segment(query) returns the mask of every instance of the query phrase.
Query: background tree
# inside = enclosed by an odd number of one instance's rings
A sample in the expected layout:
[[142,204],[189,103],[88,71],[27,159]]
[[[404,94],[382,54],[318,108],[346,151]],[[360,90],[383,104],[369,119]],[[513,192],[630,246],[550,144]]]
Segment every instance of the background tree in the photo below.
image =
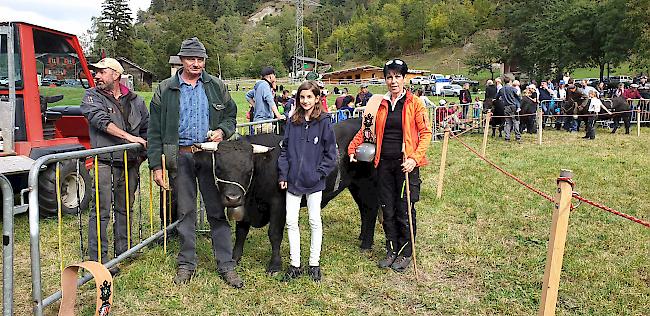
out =
[[133,47],[132,40],[133,36],[131,10],[128,6],[128,0],[105,0],[102,5],[101,24],[103,24],[104,30],[107,38],[111,40],[113,43],[112,51],[110,52],[112,57],[124,57],[132,59],[133,53]]
[[503,62],[503,53],[505,48],[499,43],[498,34],[492,34],[495,32],[483,32],[474,36],[474,42],[475,44],[474,51],[468,55],[464,62],[464,63],[470,67],[470,73],[477,74],[482,71],[485,70],[489,71],[491,75],[491,79],[494,79],[494,72],[495,70],[492,65],[494,64]]

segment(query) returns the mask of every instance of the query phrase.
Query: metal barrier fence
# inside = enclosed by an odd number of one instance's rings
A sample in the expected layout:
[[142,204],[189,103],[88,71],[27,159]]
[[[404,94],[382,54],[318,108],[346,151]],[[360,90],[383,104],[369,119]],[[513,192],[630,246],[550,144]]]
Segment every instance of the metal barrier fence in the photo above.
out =
[[4,175],[0,174],[0,189],[2,190],[3,204],[3,281],[3,316],[9,316],[13,315],[13,264],[14,242],[14,224],[13,220],[14,214],[13,190],[10,182]]
[[352,118],[357,118],[363,115],[363,111],[365,110],[365,107],[356,107],[351,110],[349,109],[340,109],[335,112],[331,112],[330,115],[331,114],[330,118],[333,124]]
[[[631,106],[631,110],[641,110],[640,117],[640,123],[650,123],[650,99],[630,99],[626,101]],[[637,115],[633,114],[631,119],[631,123],[637,123]]]
[[[480,103],[474,102],[475,103],[459,104],[449,104],[442,106],[432,106],[426,107],[432,127],[432,141],[436,141],[444,135],[444,131],[446,127],[450,127],[452,132],[460,132],[470,128],[478,128],[482,127],[484,123],[483,116],[483,110]],[[463,116],[463,108],[466,108],[467,117]]]
[[[42,297],[40,236],[39,207],[39,187],[38,182],[39,178],[39,174],[43,167],[49,164],[66,160],[81,160],[102,154],[119,153],[124,153],[128,150],[141,148],[140,144],[124,144],[114,146],[78,151],[52,154],[44,156],[36,160],[28,176],[29,198],[30,253],[32,281],[33,310],[35,315],[42,315],[45,307],[55,302],[61,298],[61,292],[59,291],[45,298]],[[177,223],[172,223],[164,229],[159,230],[157,233],[153,234],[152,213],[153,207],[152,190],[150,186],[149,210],[150,214],[151,236],[144,240],[140,237],[140,243],[132,247],[125,252],[104,264],[107,268],[111,268],[121,261],[127,258],[145,246],[163,236],[166,230],[173,228]],[[78,280],[79,285],[88,282],[93,276],[87,275]],[[129,218],[135,214],[135,207],[132,212],[127,216]],[[142,204],[140,204],[139,210],[142,217]],[[134,235],[133,230],[129,230],[129,236]],[[61,265],[63,266],[62,256],[60,256]],[[135,206],[135,201],[129,205]],[[80,242],[83,243],[83,238],[80,238]],[[142,226],[142,221],[140,221],[140,229]],[[97,244],[101,244],[100,239]],[[81,217],[79,220],[81,225]],[[79,210],[78,215],[81,214]]]
[[271,119],[253,122],[241,123],[236,125],[236,133],[241,136],[246,135],[253,135],[263,133],[270,133],[281,134],[283,122],[287,121],[280,119]]
[[[538,111],[542,110],[545,116],[549,118],[544,120],[546,126],[553,126],[557,120],[562,120],[563,124],[563,115],[560,110],[565,101],[561,99],[554,99],[552,100],[543,100],[538,105]],[[637,116],[636,112],[631,112],[631,123],[637,123],[637,118],[639,117],[641,123],[650,123],[650,100],[646,99],[629,99],[627,101],[631,111],[641,111],[640,115]],[[613,121],[610,117],[603,117],[599,116],[597,123],[604,128],[611,128]],[[605,106],[611,109],[612,107],[612,100],[603,98],[601,100]]]

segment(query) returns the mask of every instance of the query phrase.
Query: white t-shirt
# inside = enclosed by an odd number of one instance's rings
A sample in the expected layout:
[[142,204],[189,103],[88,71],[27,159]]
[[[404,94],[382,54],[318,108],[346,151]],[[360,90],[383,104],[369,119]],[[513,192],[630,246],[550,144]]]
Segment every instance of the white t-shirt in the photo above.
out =
[[591,98],[590,101],[590,103],[588,111],[591,112],[600,112],[600,110],[603,105],[603,104],[600,99],[596,98]]
[[560,88],[559,90],[558,88],[558,95],[559,99],[565,100],[566,98],[566,90],[564,88]]

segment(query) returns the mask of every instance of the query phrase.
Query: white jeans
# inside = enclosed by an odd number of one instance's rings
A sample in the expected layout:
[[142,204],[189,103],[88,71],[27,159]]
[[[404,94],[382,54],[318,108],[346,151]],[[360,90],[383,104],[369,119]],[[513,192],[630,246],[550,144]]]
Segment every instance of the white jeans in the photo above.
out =
[[[298,222],[300,206],[302,195],[295,195],[287,191],[286,198],[286,221],[290,250],[290,264],[295,267],[300,267],[300,235]],[[311,238],[309,264],[311,266],[319,266],[322,238],[322,223],[320,214],[321,210],[322,190],[314,193],[306,195],[310,226],[311,228]]]

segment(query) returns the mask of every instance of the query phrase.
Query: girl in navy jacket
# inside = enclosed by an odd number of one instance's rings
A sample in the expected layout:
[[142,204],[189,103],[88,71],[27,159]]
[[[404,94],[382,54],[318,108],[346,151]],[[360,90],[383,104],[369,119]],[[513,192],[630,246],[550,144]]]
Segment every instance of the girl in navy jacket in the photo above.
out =
[[301,275],[302,271],[300,261],[300,236],[298,222],[298,218],[302,196],[306,195],[311,235],[309,266],[308,272],[313,281],[320,281],[321,273],[319,264],[322,239],[321,203],[326,177],[336,166],[336,141],[329,115],[322,111],[320,99],[320,90],[314,81],[306,81],[300,85],[297,91],[297,105],[286,128],[280,156],[278,160],[279,184],[282,189],[287,189],[286,198],[286,220],[290,250],[290,264],[284,279],[288,281]]

